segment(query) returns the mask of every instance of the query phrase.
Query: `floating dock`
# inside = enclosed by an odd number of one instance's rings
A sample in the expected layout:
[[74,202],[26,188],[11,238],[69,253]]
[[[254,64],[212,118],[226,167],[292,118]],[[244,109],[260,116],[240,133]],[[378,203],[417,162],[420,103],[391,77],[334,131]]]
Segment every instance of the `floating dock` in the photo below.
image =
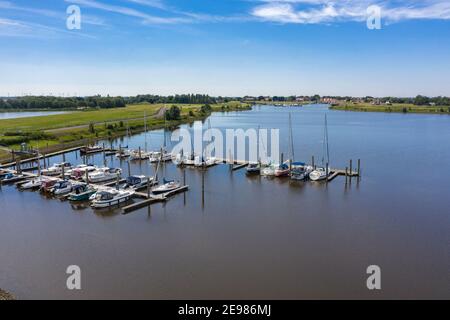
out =
[[157,195],[150,194],[150,196],[146,193],[135,192],[135,197],[138,197],[146,199],[145,200],[138,202],[122,208],[123,212],[125,213],[129,213],[136,210],[143,208],[155,203],[167,201],[167,199],[176,194],[188,191],[189,187],[190,186],[186,185],[178,188],[169,192],[163,194]]

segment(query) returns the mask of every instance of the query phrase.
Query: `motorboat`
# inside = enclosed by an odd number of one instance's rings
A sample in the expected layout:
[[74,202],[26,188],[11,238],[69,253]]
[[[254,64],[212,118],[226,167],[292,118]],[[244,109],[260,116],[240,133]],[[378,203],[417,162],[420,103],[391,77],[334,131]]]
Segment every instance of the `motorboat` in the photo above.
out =
[[41,186],[40,189],[41,192],[47,193],[51,193],[54,187],[59,180],[60,179],[49,179],[45,181],[44,181]]
[[320,168],[317,168],[309,174],[309,178],[313,181],[319,181],[324,180],[327,178],[328,178],[329,173],[329,169],[327,170],[324,168],[322,167],[318,167]]
[[68,196],[67,200],[72,201],[85,201],[89,200],[90,197],[97,192],[97,188],[91,185],[85,184],[78,184],[73,186],[72,191]]
[[172,159],[172,154],[167,152],[168,151],[164,151],[162,152],[153,152],[149,157],[149,161],[152,163],[156,163],[160,161],[163,162],[171,161]]
[[131,156],[131,151],[130,151],[126,149],[122,149],[114,155],[116,156],[116,157],[120,159],[130,158],[129,157]]
[[6,173],[1,179],[0,181],[5,184],[12,183],[22,180],[26,177],[25,176],[20,174]]
[[247,167],[246,168],[246,173],[249,174],[260,174],[261,172],[261,167],[260,163],[249,163]]
[[159,194],[163,194],[177,189],[180,188],[181,184],[179,182],[172,180],[168,180],[164,179],[163,182],[165,182],[161,185],[152,189],[152,193],[156,195]]
[[81,164],[71,170],[70,169],[67,173],[67,176],[73,179],[78,180],[82,179],[86,176],[86,172],[91,173],[89,172],[93,172],[98,169],[98,167],[93,165],[89,165]]
[[199,167],[206,167],[211,166],[216,164],[217,160],[215,157],[209,157],[205,158],[198,156],[196,156],[194,160],[194,166]]
[[292,169],[290,175],[291,179],[294,180],[301,180],[301,181],[305,180],[309,178],[309,174],[315,169],[311,166],[309,166],[304,163],[298,162],[294,163],[292,163]]
[[50,178],[43,176],[39,176],[21,185],[20,188],[22,190],[29,190],[38,189],[42,186],[43,182],[47,181]]
[[126,183],[123,188],[126,189],[132,189],[136,190],[147,186],[150,179],[150,183],[154,182],[153,181],[153,177],[149,178],[145,176],[141,175],[134,175],[136,176],[131,176],[126,179]]
[[92,145],[94,146],[89,146],[83,147],[80,149],[80,153],[83,154],[89,154],[96,153],[104,151],[103,147],[98,145]]
[[64,181],[59,181],[53,186],[52,193],[57,196],[67,194],[71,192],[73,187],[72,182],[71,182],[67,180],[62,180]]
[[68,171],[72,169],[71,164],[67,162],[62,162],[64,163],[55,164],[52,166],[48,168],[41,171],[41,174],[47,176],[57,176],[62,174],[63,170],[66,171]]
[[129,201],[133,196],[135,192],[134,190],[118,190],[110,188],[109,189],[105,189],[97,192],[90,197],[91,203],[91,207],[96,208],[105,208],[117,205],[121,203]]
[[122,171],[121,169],[117,168],[118,169],[113,169],[106,167],[104,167],[92,172],[88,174],[88,181],[86,181],[86,177],[83,179],[87,182],[93,183],[97,183],[114,180],[115,179],[120,178]]
[[131,152],[130,150],[130,160],[136,161],[137,160],[148,160],[152,154],[152,152],[140,151],[136,150],[132,150]]

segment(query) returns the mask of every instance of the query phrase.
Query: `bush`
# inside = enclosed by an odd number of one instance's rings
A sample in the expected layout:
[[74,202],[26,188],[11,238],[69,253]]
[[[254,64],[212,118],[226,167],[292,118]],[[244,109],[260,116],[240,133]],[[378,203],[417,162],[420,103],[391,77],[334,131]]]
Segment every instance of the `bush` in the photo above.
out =
[[200,111],[201,111],[202,114],[207,114],[211,112],[212,111],[212,107],[208,104],[202,106]]
[[181,117],[181,109],[176,106],[172,106],[165,114],[166,120],[172,121],[173,120],[179,120]]

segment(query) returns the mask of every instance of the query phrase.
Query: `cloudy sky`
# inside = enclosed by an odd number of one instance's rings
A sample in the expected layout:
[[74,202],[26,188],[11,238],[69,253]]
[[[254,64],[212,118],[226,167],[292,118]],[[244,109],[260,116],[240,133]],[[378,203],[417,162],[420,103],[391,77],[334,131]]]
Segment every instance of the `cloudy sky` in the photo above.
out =
[[[107,94],[114,95],[196,93],[208,93],[212,95],[287,95],[304,94],[374,96],[450,95],[448,76],[450,72],[450,0],[393,0],[389,1],[365,0],[105,0],[0,0],[0,96],[29,94],[78,95]],[[66,26],[68,16],[67,7],[77,5],[81,11],[81,30],[69,30]],[[375,5],[381,9],[381,30],[370,30],[367,26],[368,8]]]

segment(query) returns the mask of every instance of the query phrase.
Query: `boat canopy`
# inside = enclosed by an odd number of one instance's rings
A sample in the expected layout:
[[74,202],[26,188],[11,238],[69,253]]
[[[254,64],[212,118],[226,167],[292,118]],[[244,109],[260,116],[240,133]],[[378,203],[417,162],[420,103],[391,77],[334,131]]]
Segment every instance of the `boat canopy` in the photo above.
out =
[[164,178],[163,177],[163,183],[165,184],[172,183],[175,181],[173,180],[167,180]]
[[137,176],[129,176],[127,179],[127,184],[131,185],[135,185],[140,183],[142,182],[142,178]]
[[306,164],[307,163],[299,162],[294,162],[293,161],[292,166],[305,166]]

